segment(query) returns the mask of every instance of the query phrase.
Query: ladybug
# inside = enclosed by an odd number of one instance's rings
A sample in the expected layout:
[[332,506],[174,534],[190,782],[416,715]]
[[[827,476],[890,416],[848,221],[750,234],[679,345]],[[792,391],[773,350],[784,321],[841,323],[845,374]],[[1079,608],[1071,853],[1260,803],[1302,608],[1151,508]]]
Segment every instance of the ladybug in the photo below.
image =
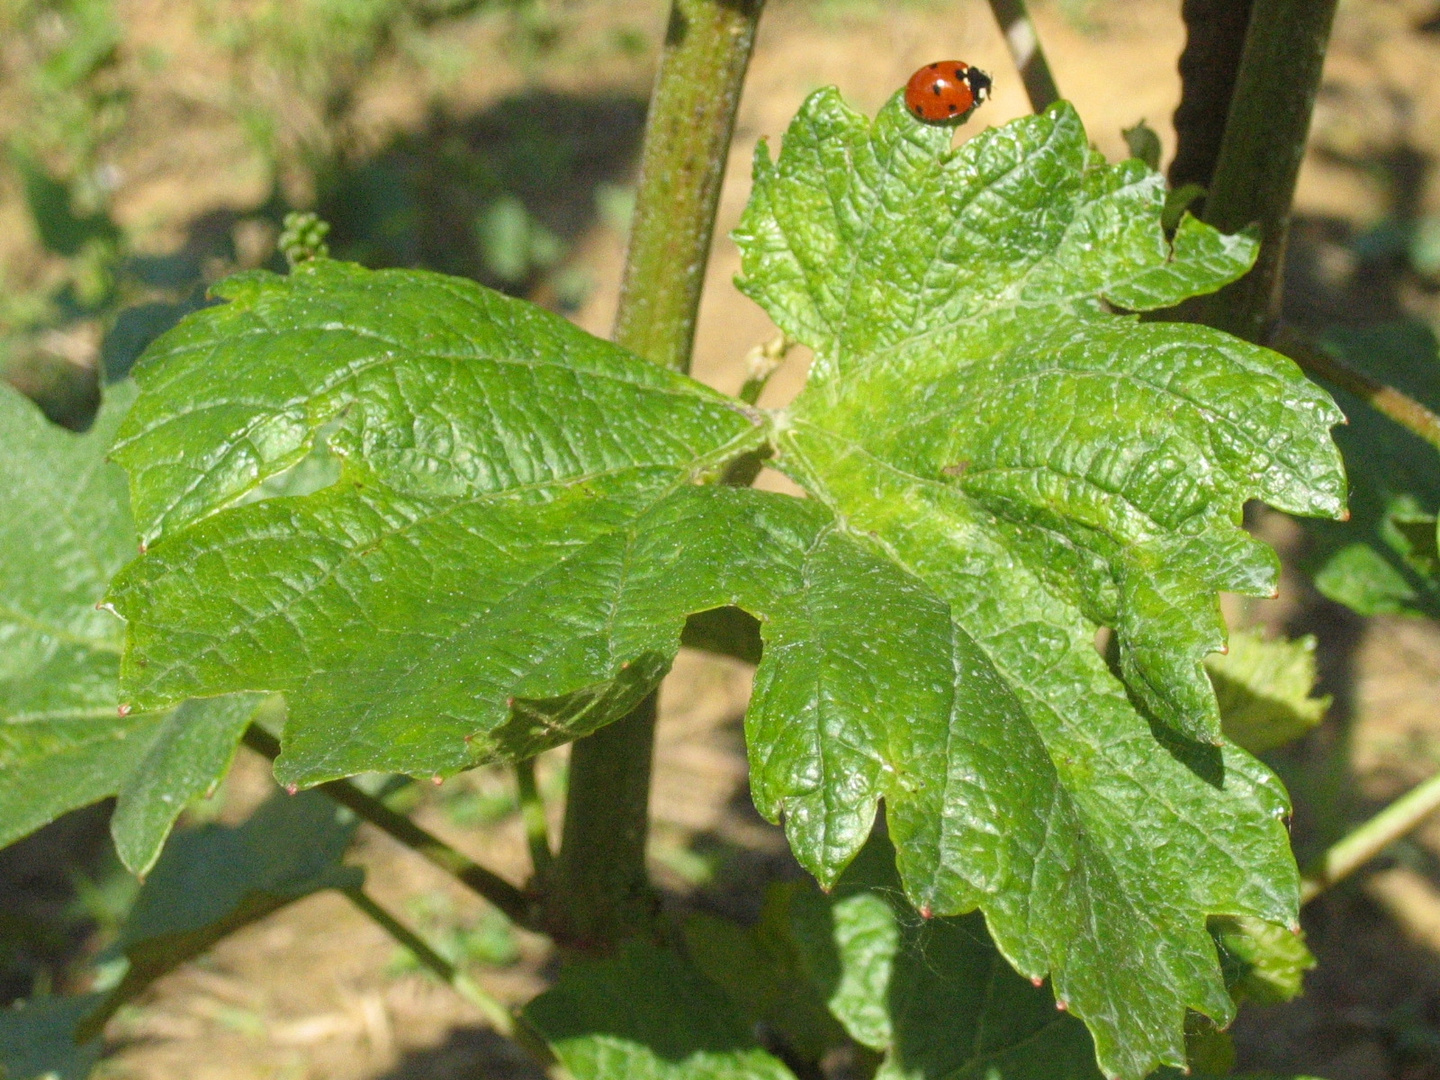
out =
[[912,114],[927,123],[943,123],[963,119],[989,97],[992,81],[988,74],[961,61],[948,60],[929,64],[919,69],[910,77],[905,90],[905,104]]

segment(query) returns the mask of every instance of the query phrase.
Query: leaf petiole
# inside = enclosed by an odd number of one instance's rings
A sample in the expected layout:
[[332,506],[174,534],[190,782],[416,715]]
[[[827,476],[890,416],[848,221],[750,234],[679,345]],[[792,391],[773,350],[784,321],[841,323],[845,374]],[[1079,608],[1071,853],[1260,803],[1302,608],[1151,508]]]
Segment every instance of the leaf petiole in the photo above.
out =
[[550,868],[553,858],[548,832],[545,802],[538,789],[536,778],[536,758],[529,758],[516,763],[515,767],[521,811],[534,872],[537,879],[543,880]]
[[373,899],[360,887],[342,889],[345,896],[363,913],[383,929],[402,946],[411,952],[415,959],[477,1008],[500,1034],[511,1037],[515,1034],[515,1020],[510,1010],[437,952],[414,931]]
[[1307,903],[1379,855],[1384,849],[1416,828],[1431,814],[1440,808],[1440,772],[1421,783],[1329,848],[1305,873],[1301,887],[1301,904]]
[[1418,401],[1393,387],[1377,381],[1345,364],[1323,346],[1291,327],[1281,325],[1270,344],[1294,361],[1306,371],[1360,397],[1378,411],[1440,450],[1440,417]]
[[1060,99],[1060,93],[1041,46],[1033,23],[1028,13],[1024,0],[990,0],[990,7],[1004,36],[1013,60],[1019,72],[1033,111],[1038,114]]
[[[486,899],[517,925],[532,929],[534,922],[531,901],[519,888],[473,861],[416,824],[409,818],[392,810],[348,781],[337,780],[319,784],[318,789],[366,821],[426,858]],[[272,761],[279,756],[279,743],[273,736],[253,723],[247,729],[242,740],[248,748]]]

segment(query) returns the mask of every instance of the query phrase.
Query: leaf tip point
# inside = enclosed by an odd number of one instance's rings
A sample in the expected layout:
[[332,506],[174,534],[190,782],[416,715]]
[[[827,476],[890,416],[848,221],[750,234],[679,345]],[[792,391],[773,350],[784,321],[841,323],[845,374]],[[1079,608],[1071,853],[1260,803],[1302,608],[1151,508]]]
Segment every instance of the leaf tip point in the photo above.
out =
[[293,796],[297,794],[299,789],[296,783],[293,782],[285,785],[285,790],[288,795]]
[[1064,1012],[1068,1011],[1069,1006],[1067,1000],[1063,999],[1057,999],[1056,1004],[1056,1009],[1059,1011]]
[[1044,980],[1041,976],[1032,976],[1030,981],[1033,986],[1037,988],[1043,986]]
[[121,703],[117,708],[117,713],[119,717],[123,718],[129,715],[132,711],[133,706],[129,703]]
[[930,920],[933,916],[933,910],[929,904],[924,904],[919,909],[920,917],[924,920]]
[[431,783],[437,787],[443,784],[444,777],[438,773],[431,776]]

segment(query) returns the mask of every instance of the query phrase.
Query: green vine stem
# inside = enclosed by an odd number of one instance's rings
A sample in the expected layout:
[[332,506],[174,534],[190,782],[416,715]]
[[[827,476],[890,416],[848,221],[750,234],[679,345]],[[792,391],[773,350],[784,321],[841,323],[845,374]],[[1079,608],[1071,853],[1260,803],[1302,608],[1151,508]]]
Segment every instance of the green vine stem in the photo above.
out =
[[[646,127],[634,219],[614,338],[617,343],[660,365],[683,372],[689,370],[698,308],[730,140],[764,0],[674,0]],[[644,862],[657,699],[653,693],[630,715],[573,744],[561,847],[555,862],[554,887],[547,901],[547,929],[570,947],[599,948],[648,929],[657,909]]]
[[536,758],[530,758],[519,762],[515,766],[519,802],[534,874],[538,882],[543,883],[550,869],[553,857],[549,839],[546,807],[538,788],[536,777]]
[[[338,780],[317,785],[320,791],[444,870],[488,901],[515,923],[528,928],[535,924],[535,915],[530,898],[516,886],[474,862],[457,850],[348,781]],[[243,742],[248,748],[272,761],[279,756],[280,748],[277,739],[253,723],[244,731]]]
[[698,307],[713,234],[715,216],[745,73],[748,67],[763,0],[673,0],[658,76],[651,98],[637,191],[637,199],[614,337],[617,343],[660,365],[681,371],[689,371]]
[[1330,847],[1305,873],[1302,880],[1301,904],[1309,902],[1377,856],[1389,845],[1409,833],[1440,807],[1440,774],[1436,774],[1393,802],[1382,811]]
[[1245,43],[1253,0],[1183,0],[1181,12],[1188,36],[1178,64],[1182,87],[1181,100],[1173,116],[1177,145],[1168,175],[1172,190],[1194,183],[1208,190],[1214,176]]
[[1254,341],[1265,341],[1278,318],[1279,291],[1290,213],[1337,0],[1255,0],[1215,173],[1202,214],[1205,220],[1227,234],[1255,225],[1262,245],[1255,268],[1238,281],[1186,309],[1192,319]]
[[797,342],[782,332],[767,342],[753,347],[745,356],[746,378],[738,394],[739,399],[749,405],[755,405],[769,380],[780,367]]
[[567,949],[602,950],[623,938],[645,932],[652,925],[660,903],[649,882],[645,859],[648,830],[648,800],[659,691],[652,691],[633,713],[573,745],[560,853],[556,861],[552,888],[547,888],[546,931]]
[[1019,72],[1032,109],[1038,115],[1061,97],[1039,41],[1038,35],[1023,0],[990,0],[991,10],[1004,36],[1013,61]]
[[1440,450],[1440,418],[1426,406],[1393,387],[1376,381],[1349,367],[1301,332],[1282,325],[1269,345],[1292,359],[1306,371],[1363,399],[1379,412]]
[[498,1033],[512,1038],[517,1030],[514,1017],[506,1007],[433,949],[413,930],[380,905],[360,887],[341,890],[354,906],[371,919],[414,956],[416,960],[478,1009]]

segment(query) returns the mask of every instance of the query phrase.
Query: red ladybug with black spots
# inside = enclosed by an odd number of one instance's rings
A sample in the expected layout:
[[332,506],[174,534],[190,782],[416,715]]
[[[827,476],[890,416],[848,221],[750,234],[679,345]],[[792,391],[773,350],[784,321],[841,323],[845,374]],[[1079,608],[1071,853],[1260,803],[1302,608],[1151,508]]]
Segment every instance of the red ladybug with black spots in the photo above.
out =
[[961,61],[947,60],[929,64],[919,69],[910,78],[905,89],[905,103],[910,112],[921,120],[930,123],[946,123],[963,119],[989,97],[992,81],[988,74]]

